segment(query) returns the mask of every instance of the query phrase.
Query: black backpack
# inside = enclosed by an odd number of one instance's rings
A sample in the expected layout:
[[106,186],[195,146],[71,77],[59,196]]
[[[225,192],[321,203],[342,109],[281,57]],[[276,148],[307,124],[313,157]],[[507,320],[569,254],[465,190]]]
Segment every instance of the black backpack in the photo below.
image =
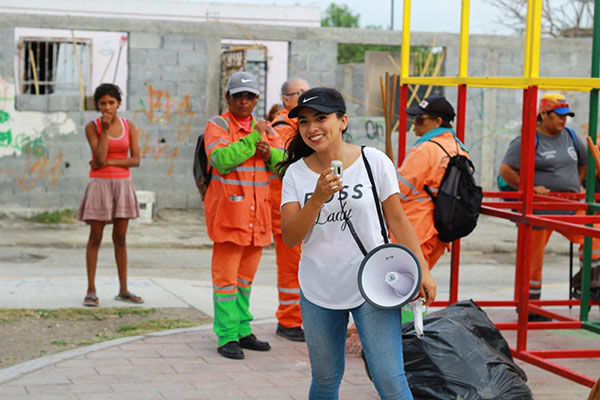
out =
[[[193,173],[195,182],[203,200],[212,177],[211,167],[209,165],[204,142],[204,134],[199,134],[194,154]],[[225,130],[228,130],[228,125],[226,120],[220,116],[215,116],[208,121],[214,123]]]
[[476,185],[473,175],[475,170],[472,162],[465,156],[459,154],[452,156],[437,142],[430,140],[441,148],[449,156],[449,161],[436,197],[433,195],[429,187],[425,186],[425,190],[430,196],[435,205],[434,216],[434,223],[437,230],[439,239],[445,242],[451,242],[470,234],[476,226],[482,203],[482,188]]

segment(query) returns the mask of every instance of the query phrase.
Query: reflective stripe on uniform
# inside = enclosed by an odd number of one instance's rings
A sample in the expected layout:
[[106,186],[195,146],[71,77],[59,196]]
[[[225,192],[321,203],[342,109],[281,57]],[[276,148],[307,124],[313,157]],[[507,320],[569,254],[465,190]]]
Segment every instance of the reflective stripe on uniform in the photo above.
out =
[[293,305],[300,304],[300,301],[298,300],[292,300],[284,301],[280,300],[279,303],[281,305]]
[[294,294],[298,294],[300,293],[300,289],[298,288],[290,288],[292,289],[286,288],[278,287],[278,291],[284,293]]
[[238,278],[238,282],[241,284],[246,285],[251,285],[252,283],[252,281],[248,281],[240,278]]
[[407,180],[401,175],[398,173],[397,172],[397,177],[400,182],[411,190],[414,195],[416,195],[419,193],[416,189],[414,185]]
[[431,199],[428,195],[427,197],[412,198],[412,199],[407,197],[402,199],[406,201],[406,202],[415,201],[420,202],[427,201],[431,201]]
[[[595,256],[600,255],[600,249],[594,249],[596,250],[592,250],[591,254],[592,256],[597,255]],[[580,259],[582,256],[583,258],[583,250],[579,250]]]
[[237,295],[233,295],[233,296],[224,297],[220,297],[214,296],[213,297],[214,302],[226,302],[235,301],[237,297]]
[[224,139],[218,139],[218,140],[208,145],[206,151],[208,152],[218,144],[220,143],[224,143],[229,146],[230,142]]
[[267,186],[269,185],[269,181],[260,181],[256,182],[252,181],[245,181],[230,179],[225,179],[222,177],[218,175],[213,175],[212,179],[217,180],[225,184],[233,185],[246,186]]
[[250,166],[242,167],[238,167],[240,166],[232,168],[232,171],[243,172],[247,172],[264,171],[268,171],[268,169],[266,166],[248,167]]
[[250,296],[251,291],[251,287],[249,287],[245,288],[240,286],[239,289],[238,294],[246,297]]
[[401,193],[400,192],[400,196],[402,200],[406,201],[410,201],[410,198],[405,195]]
[[210,122],[212,122],[221,128],[226,131],[228,131],[229,127],[227,122],[222,116],[218,115],[219,116],[215,116],[209,119]]
[[222,290],[220,291],[229,290],[234,290],[238,287],[234,285],[226,286],[219,286],[213,285],[213,290],[217,291]]

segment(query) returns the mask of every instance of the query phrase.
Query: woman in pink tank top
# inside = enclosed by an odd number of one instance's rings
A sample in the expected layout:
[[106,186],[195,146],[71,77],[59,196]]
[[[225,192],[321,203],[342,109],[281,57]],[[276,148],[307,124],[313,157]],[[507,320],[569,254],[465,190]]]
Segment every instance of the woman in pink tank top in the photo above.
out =
[[137,131],[133,123],[117,116],[117,111],[121,103],[121,91],[118,86],[111,84],[101,84],[94,93],[94,101],[97,109],[102,113],[102,117],[88,123],[85,129],[93,157],[89,163],[91,168],[89,174],[90,179],[78,211],[78,219],[90,225],[90,233],[86,250],[86,262],[88,281],[87,293],[84,299],[84,305],[94,307],[99,305],[95,284],[98,253],[101,243],[105,224],[113,224],[112,238],[115,250],[115,255],[120,285],[120,291],[114,299],[138,304],[143,302],[142,298],[130,292],[127,286],[127,262],[126,235],[129,219],[139,217],[139,209],[134,187],[131,179],[130,168],[139,166],[140,161]]

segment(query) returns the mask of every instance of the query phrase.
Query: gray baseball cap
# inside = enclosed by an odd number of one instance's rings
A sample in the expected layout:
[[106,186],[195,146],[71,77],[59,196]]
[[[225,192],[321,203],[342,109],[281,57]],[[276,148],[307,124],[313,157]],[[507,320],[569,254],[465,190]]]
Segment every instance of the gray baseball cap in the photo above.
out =
[[260,96],[260,91],[258,86],[258,82],[255,77],[251,74],[244,71],[240,71],[233,74],[227,83],[227,91],[232,94],[234,94],[246,91]]

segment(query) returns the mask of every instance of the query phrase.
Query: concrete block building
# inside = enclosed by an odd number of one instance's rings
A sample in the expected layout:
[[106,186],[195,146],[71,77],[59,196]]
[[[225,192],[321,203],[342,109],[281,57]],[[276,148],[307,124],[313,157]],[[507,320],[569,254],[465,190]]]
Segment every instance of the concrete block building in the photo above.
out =
[[[154,191],[158,208],[201,207],[201,200],[193,181],[192,166],[194,145],[208,118],[222,111],[223,85],[229,72],[243,66],[258,76],[263,85],[263,95],[256,112],[259,119],[279,97],[280,84],[289,77],[302,77],[312,85],[334,86],[344,93],[348,103],[351,141],[384,148],[380,87],[372,83],[382,71],[399,72],[386,55],[368,54],[365,63],[338,65],[337,56],[339,44],[371,44],[398,46],[401,41],[401,32],[365,29],[320,28],[320,10],[308,7],[240,6],[217,9],[209,3],[169,3],[168,10],[150,6],[140,11],[141,2],[107,2],[97,5],[87,1],[65,1],[59,9],[49,10],[35,0],[24,6],[18,1],[6,0],[0,3],[0,211],[12,208],[77,208],[88,179],[89,148],[84,133],[85,124],[98,116],[90,97],[100,82],[116,82],[124,91],[125,97],[120,114],[135,122],[140,132],[141,166],[131,172],[136,189]],[[466,142],[477,169],[477,177],[484,189],[493,190],[497,168],[510,140],[520,132],[522,91],[472,88],[468,91]],[[475,35],[470,37],[469,76],[521,76],[523,66],[524,38]],[[540,75],[553,76],[588,77],[590,72],[591,39],[543,39]],[[444,49],[445,58],[440,70],[441,75],[456,76],[458,68],[458,34],[413,33],[411,45]],[[577,115],[569,124],[583,136],[587,130],[588,98],[587,93],[565,93]],[[437,88],[453,102],[456,97],[455,88]],[[407,147],[415,141],[414,136],[409,135]],[[106,3],[118,4],[124,8],[109,7]],[[39,73],[33,78],[34,63]]]

